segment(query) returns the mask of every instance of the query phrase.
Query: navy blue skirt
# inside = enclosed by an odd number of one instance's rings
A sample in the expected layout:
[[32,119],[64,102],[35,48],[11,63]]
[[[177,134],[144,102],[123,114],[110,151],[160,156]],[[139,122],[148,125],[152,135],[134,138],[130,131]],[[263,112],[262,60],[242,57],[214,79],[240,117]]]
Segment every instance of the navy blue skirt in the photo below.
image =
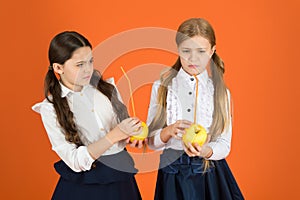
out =
[[155,200],[240,200],[244,199],[243,196],[225,159],[216,161],[209,161],[210,163],[209,167],[204,173],[204,159],[197,157],[190,157],[182,151],[167,149],[162,154],[160,160],[160,167],[157,178],[155,194]]
[[56,171],[60,174],[60,178],[53,194],[52,200],[98,200],[102,199],[113,200],[140,200],[141,196],[134,176],[137,171],[134,167],[134,163],[131,157],[125,150],[117,154],[106,156],[101,156],[100,159],[95,162],[91,170],[82,172],[75,172],[68,167],[62,160],[54,164]]

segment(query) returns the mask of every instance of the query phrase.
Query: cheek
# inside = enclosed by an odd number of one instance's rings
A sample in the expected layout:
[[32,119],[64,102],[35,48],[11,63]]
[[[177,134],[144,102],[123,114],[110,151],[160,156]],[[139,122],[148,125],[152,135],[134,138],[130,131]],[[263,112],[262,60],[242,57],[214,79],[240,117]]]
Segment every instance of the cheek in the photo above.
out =
[[183,57],[180,56],[180,59],[182,66],[186,66],[187,64],[187,60]]
[[179,57],[182,59],[183,59],[187,60],[189,56],[188,55],[183,53],[179,53]]
[[200,57],[202,58],[200,60],[202,64],[207,64],[207,63],[210,59],[210,55],[206,54]]
[[78,70],[72,70],[74,71],[70,71],[70,77],[76,81],[79,77],[80,75],[80,71]]

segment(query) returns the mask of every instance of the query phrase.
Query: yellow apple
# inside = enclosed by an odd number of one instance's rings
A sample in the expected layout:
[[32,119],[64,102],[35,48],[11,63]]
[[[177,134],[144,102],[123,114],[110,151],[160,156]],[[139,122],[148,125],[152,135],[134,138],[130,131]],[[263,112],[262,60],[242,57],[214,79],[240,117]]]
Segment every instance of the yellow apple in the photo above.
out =
[[130,137],[130,141],[133,142],[135,140],[144,140],[148,135],[148,125],[147,127],[146,123],[142,122],[141,121],[142,131],[140,134],[136,135]]
[[188,143],[191,143],[192,145],[196,143],[200,146],[202,146],[205,142],[207,138],[207,133],[205,129],[205,128],[198,124],[192,124],[189,128],[185,129],[185,133],[186,132],[183,136],[182,139],[185,145],[188,146]]

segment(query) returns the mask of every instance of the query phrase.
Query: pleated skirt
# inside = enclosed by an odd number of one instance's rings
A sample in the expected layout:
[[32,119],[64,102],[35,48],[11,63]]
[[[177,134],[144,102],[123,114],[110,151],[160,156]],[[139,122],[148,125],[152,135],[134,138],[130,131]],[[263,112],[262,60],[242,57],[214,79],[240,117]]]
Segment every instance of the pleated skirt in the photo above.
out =
[[75,172],[72,170],[62,161],[57,162],[54,166],[60,177],[52,197],[52,200],[127,200],[140,200],[141,196],[134,176],[138,171],[134,168],[134,163],[131,157],[125,150],[120,153],[108,156],[102,156],[101,159],[95,162],[94,166],[91,170],[82,172]]
[[244,198],[232,173],[225,159],[216,161],[209,161],[209,168],[204,172],[204,159],[197,157],[190,157],[182,151],[170,149],[165,149],[161,156],[160,167],[157,178],[155,194],[155,200],[243,200]]

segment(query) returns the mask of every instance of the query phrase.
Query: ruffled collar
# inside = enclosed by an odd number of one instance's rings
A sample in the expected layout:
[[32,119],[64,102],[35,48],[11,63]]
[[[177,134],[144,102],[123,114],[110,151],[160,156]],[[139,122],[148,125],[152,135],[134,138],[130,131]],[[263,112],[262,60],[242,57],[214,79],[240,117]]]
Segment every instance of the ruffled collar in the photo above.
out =
[[[184,80],[186,82],[193,82],[195,78],[193,78],[195,77],[189,74],[181,67],[179,71],[178,72],[177,76],[180,80]],[[204,70],[204,71],[196,76],[199,82],[199,84],[201,84],[206,85],[209,80],[209,78],[207,70]]]

